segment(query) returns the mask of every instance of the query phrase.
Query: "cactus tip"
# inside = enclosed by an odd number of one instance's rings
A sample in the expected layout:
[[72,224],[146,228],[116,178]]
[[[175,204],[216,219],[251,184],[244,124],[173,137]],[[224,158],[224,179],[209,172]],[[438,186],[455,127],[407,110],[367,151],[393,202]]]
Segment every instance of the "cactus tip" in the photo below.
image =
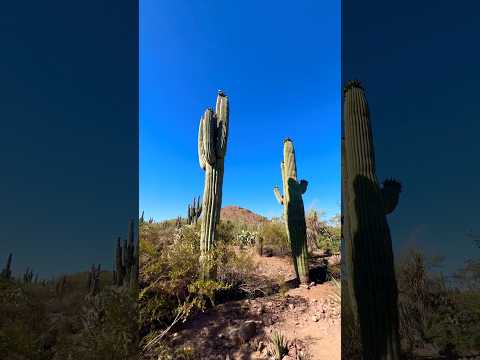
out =
[[293,142],[291,138],[288,137],[284,139],[284,143],[287,142]]
[[218,91],[218,95],[221,96],[226,96],[224,90],[219,89]]
[[363,90],[365,90],[364,89],[360,81],[358,80],[351,80],[347,82],[344,87],[344,94],[349,90],[353,88],[357,88]]

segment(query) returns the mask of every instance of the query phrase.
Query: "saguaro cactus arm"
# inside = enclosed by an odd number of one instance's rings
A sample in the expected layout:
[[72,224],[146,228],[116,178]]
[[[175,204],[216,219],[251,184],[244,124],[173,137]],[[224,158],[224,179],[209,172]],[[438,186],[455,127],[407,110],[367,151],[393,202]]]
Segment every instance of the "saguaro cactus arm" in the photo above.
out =
[[308,186],[308,182],[307,181],[302,179],[299,184],[299,189],[301,194],[304,194],[306,191]]
[[275,186],[273,190],[274,192],[274,194],[278,202],[282,205],[284,204],[284,198],[281,194],[278,186]]
[[206,163],[203,140],[204,135],[203,132],[203,121],[204,117],[202,116],[199,123],[198,140],[198,155],[199,163],[200,167],[204,170],[206,169]]
[[388,179],[383,182],[381,189],[384,204],[385,214],[389,214],[393,212],[398,204],[400,192],[401,192],[401,184],[397,181],[393,179]]
[[206,162],[212,166],[215,164],[216,158],[216,119],[213,112],[211,108],[209,108],[204,112],[203,123],[203,150]]
[[220,90],[217,97],[215,114],[217,118],[217,132],[216,151],[218,158],[224,158],[226,153],[228,133],[228,125],[229,114],[228,99],[223,92]]

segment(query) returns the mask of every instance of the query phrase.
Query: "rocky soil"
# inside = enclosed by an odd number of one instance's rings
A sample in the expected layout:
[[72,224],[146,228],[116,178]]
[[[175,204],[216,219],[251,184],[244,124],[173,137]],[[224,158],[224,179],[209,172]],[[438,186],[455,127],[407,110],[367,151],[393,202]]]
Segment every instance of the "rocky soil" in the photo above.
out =
[[[273,359],[268,350],[270,336],[273,331],[277,331],[284,335],[288,341],[289,352],[283,360],[302,359],[324,359],[333,360],[340,359],[340,301],[337,296],[339,289],[331,282],[318,283],[306,288],[302,287],[285,290],[270,296],[229,302],[219,305],[191,319],[170,336],[173,346],[193,347],[201,354],[201,359]],[[288,258],[257,257],[258,273],[276,279],[283,277],[285,281],[291,280],[293,276]]]

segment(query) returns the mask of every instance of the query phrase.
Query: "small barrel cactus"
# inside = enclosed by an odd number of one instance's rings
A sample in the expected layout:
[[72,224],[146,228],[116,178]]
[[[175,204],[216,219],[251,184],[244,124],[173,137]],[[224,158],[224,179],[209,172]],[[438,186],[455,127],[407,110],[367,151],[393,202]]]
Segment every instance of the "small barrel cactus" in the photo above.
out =
[[274,186],[274,193],[279,203],[284,206],[284,215],[288,238],[291,246],[293,261],[297,279],[302,284],[309,284],[309,274],[307,240],[305,214],[302,196],[306,191],[308,183],[306,180],[297,181],[297,173],[295,155],[293,143],[289,138],[284,140],[284,159],[281,163],[281,168],[283,188],[284,195],[282,196],[278,187]]
[[373,141],[368,107],[363,88],[358,81],[351,81],[344,87],[344,136],[342,140],[342,203],[343,219],[342,234],[344,242],[347,282],[347,295],[351,303],[351,309],[360,327],[364,359],[399,359],[400,353],[398,326],[397,292],[392,245],[386,214],[391,213],[396,207],[401,189],[400,184],[394,180],[386,180],[380,188],[375,172],[375,163]]
[[220,214],[222,199],[222,193],[224,169],[224,161],[226,153],[228,135],[229,119],[229,108],[228,97],[220,90],[217,97],[215,113],[210,107],[205,111],[200,121],[198,137],[198,155],[200,166],[205,172],[205,179],[202,208],[203,216],[200,239],[200,245],[202,269],[202,278],[206,279],[212,276],[212,269],[210,267],[209,255],[215,241],[215,236],[216,226],[220,220]]

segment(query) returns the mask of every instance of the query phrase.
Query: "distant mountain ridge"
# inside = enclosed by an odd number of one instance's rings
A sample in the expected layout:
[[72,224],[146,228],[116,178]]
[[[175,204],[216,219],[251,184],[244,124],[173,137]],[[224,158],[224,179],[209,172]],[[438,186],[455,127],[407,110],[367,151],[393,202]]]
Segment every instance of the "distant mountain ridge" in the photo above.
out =
[[250,210],[237,206],[227,206],[222,208],[220,216],[221,220],[227,220],[240,222],[246,224],[253,225],[270,221],[265,217],[255,213]]

